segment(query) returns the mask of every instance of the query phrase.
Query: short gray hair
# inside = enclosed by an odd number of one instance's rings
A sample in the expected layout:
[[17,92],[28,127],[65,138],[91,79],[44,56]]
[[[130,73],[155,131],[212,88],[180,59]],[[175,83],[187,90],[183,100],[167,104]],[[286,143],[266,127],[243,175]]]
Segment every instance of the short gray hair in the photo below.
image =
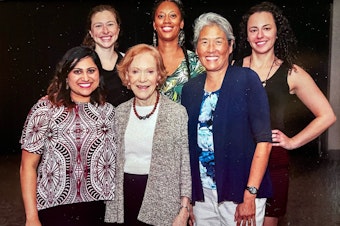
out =
[[216,25],[220,27],[224,32],[226,35],[227,39],[230,43],[231,40],[233,40],[233,48],[235,48],[235,37],[233,33],[233,29],[231,25],[227,19],[216,13],[210,12],[202,14],[194,21],[193,30],[193,43],[194,49],[196,49],[199,36],[200,33],[203,28],[208,25]]

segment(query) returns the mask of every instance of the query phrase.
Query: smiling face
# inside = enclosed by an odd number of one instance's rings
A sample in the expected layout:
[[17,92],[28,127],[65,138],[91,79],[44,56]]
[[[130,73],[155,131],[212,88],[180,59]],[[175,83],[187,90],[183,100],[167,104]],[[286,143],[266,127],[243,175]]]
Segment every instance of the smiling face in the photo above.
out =
[[155,13],[154,22],[153,21],[153,26],[156,31],[158,35],[158,39],[161,40],[165,40],[169,41],[177,39],[180,31],[184,27],[184,23],[180,10],[175,3],[167,1],[163,1],[158,7]]
[[92,92],[98,88],[99,84],[99,71],[96,65],[91,57],[85,57],[78,62],[73,69],[68,75],[67,80],[70,90],[70,94],[72,101],[77,102],[90,102],[90,97]]
[[229,56],[233,49],[232,44],[229,45],[229,43],[225,33],[219,26],[215,25],[208,25],[203,27],[203,28],[200,32],[198,39],[196,51],[202,64],[206,69],[207,72],[226,70],[229,64]]
[[253,51],[260,53],[266,53],[274,50],[274,45],[276,40],[277,30],[276,24],[272,14],[268,12],[259,12],[252,14],[249,18],[247,25],[247,33],[248,41]]
[[126,77],[129,82],[131,89],[135,95],[137,104],[146,106],[153,105],[155,101],[156,95],[154,95],[156,90],[157,84],[161,77],[158,75],[156,59],[150,53],[146,52],[147,53],[141,53],[136,55],[133,59],[129,67],[128,66],[128,71]]
[[111,12],[107,10],[103,10],[105,11],[95,13],[92,17],[91,20],[91,29],[89,32],[91,36],[94,40],[96,44],[96,46],[99,46],[103,48],[110,48],[114,45],[118,38],[120,30],[120,28],[117,22],[115,15]]

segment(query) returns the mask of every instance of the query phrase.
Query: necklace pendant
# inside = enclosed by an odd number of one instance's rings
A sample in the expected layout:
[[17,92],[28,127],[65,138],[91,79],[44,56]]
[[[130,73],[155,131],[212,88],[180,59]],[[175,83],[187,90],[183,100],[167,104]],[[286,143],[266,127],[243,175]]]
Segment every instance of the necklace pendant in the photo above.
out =
[[[269,70],[265,80],[263,81],[261,81],[263,87],[266,87],[266,84],[270,76],[270,74],[276,61],[276,57],[274,55],[274,59]],[[251,61],[252,63],[251,58],[250,56],[249,63],[249,68],[251,68]]]

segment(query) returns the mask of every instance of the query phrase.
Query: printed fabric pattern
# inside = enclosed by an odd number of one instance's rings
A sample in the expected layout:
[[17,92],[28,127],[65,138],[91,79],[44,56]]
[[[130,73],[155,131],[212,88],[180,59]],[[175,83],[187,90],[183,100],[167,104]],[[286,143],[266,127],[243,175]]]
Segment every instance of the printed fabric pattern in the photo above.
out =
[[209,189],[216,189],[215,172],[214,146],[213,139],[213,116],[216,106],[219,94],[219,90],[214,92],[205,92],[204,94],[200,112],[198,126],[198,147],[202,150],[199,150],[199,157],[200,175],[202,182],[202,186]]
[[63,106],[57,107],[52,105],[50,101],[41,99],[32,108],[27,117],[21,138],[21,147],[29,152],[41,155],[41,161],[38,168],[37,185],[37,206],[38,210],[60,205],[101,200],[112,200],[114,196],[115,185],[114,182],[115,172],[116,150],[115,132],[113,125],[114,109],[112,105],[108,103],[102,106],[96,106],[89,103],[85,103],[77,104],[75,108],[69,110]]
[[[189,80],[187,64],[185,59],[183,59],[183,60],[179,66],[172,75],[168,76],[167,79],[159,91],[170,99],[178,103],[182,102],[181,101],[181,94],[183,85]],[[200,62],[197,56],[193,51],[187,50],[189,63],[190,73],[190,78],[193,78],[202,73],[206,70],[205,69]]]

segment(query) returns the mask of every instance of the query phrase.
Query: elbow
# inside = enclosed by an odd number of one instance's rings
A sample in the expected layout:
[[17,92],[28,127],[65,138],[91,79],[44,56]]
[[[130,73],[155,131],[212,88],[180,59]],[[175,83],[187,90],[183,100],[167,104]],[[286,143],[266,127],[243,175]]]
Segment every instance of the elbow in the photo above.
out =
[[337,120],[337,118],[335,114],[333,114],[332,121],[332,126]]
[[328,112],[329,113],[322,115],[324,116],[320,116],[320,123],[322,129],[323,127],[323,130],[327,130],[330,127],[336,122],[337,118],[334,112],[332,111]]
[[328,122],[329,126],[327,127],[329,127],[333,125],[337,120],[337,118],[335,114],[334,113],[333,111],[331,115],[329,115],[328,120]]

